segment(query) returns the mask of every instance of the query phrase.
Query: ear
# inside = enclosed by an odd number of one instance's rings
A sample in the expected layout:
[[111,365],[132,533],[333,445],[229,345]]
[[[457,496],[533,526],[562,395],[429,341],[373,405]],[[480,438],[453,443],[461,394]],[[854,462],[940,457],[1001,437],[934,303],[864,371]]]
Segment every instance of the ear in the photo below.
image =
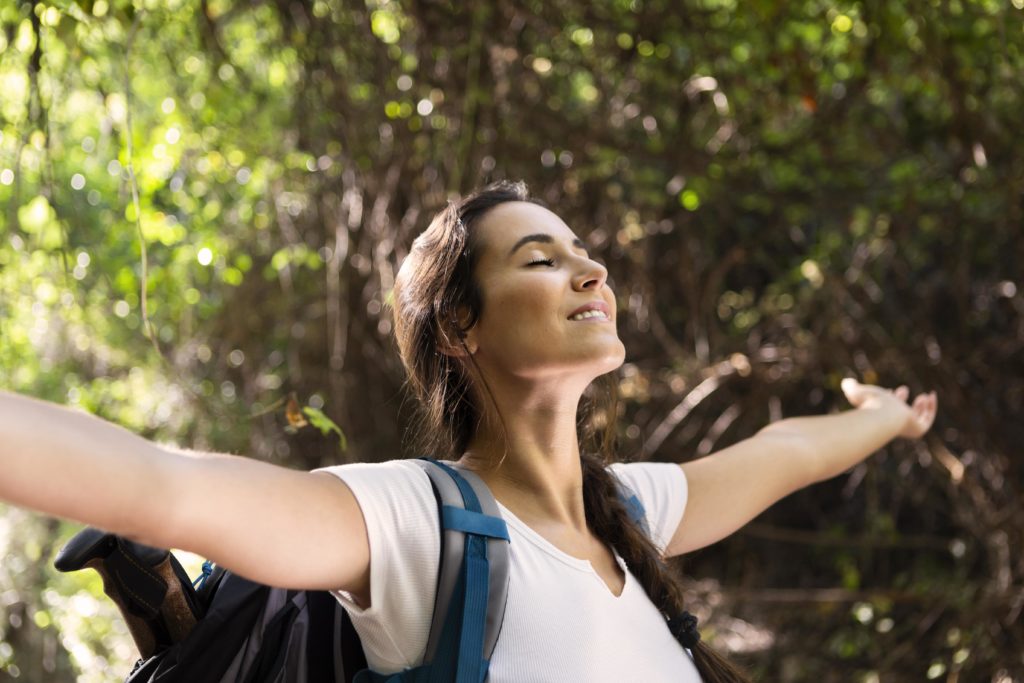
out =
[[475,353],[478,349],[475,326],[468,330],[463,330],[465,322],[468,318],[468,313],[465,308],[460,306],[458,320],[453,319],[441,322],[440,338],[437,343],[440,352],[453,357],[463,357]]

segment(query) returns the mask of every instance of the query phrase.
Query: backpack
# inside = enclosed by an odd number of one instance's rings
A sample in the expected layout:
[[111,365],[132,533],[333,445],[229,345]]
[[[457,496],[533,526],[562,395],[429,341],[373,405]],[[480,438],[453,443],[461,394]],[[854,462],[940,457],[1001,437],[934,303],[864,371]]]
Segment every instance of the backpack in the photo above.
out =
[[[54,564],[62,572],[92,567],[102,575],[105,593],[117,604],[142,655],[124,683],[482,683],[502,625],[509,583],[509,534],[491,492],[477,475],[428,458],[414,460],[428,475],[438,506],[442,530],[437,592],[423,665],[390,675],[369,671],[360,640],[347,612],[328,591],[289,590],[256,583],[208,562],[194,584],[169,550],[153,548],[91,527],[79,532],[59,551]],[[643,505],[622,486],[619,493],[634,522],[646,528]]]

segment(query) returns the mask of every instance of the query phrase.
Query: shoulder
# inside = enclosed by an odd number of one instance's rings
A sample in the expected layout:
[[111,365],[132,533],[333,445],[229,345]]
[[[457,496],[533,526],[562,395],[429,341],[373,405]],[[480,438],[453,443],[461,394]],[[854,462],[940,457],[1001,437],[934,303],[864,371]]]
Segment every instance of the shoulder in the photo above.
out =
[[322,468],[313,471],[330,474],[339,478],[348,483],[359,485],[374,486],[384,482],[395,483],[405,483],[415,486],[426,485],[429,489],[429,480],[422,467],[416,461],[408,459],[397,459],[375,463],[353,463]]
[[684,493],[687,485],[685,472],[679,464],[659,462],[621,462],[610,464],[609,469],[619,481],[639,495],[642,488],[646,494],[658,490],[679,491],[680,487]]
[[688,489],[686,476],[680,465],[675,463],[649,462],[614,463],[608,468],[616,478],[638,498],[643,507],[652,540],[659,549],[663,550],[672,538],[683,516],[688,498]]
[[418,527],[428,526],[437,527],[437,504],[429,478],[420,464],[413,460],[392,460],[379,463],[354,463],[324,468],[314,471],[332,475],[342,480],[353,493],[362,511],[372,538],[376,534],[388,530],[402,536],[407,524]]

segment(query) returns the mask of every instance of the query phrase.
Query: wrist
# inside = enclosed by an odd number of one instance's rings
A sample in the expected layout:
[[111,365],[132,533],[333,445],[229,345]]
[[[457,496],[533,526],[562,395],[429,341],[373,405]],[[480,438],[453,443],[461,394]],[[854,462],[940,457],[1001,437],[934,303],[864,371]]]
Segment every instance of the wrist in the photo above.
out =
[[899,436],[907,420],[908,408],[901,402],[896,403],[882,399],[878,400],[869,399],[855,409],[871,416],[879,428],[889,435],[890,440]]

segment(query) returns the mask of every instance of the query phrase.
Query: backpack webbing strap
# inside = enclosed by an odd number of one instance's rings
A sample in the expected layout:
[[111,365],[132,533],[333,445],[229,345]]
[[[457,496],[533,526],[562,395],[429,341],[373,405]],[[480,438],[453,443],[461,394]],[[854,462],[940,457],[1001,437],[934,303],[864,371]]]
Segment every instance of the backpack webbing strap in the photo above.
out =
[[[442,553],[433,621],[424,660],[431,680],[479,683],[486,677],[488,663],[501,625],[508,589],[508,530],[489,491],[472,473],[461,473],[443,463],[419,458],[419,463],[431,479],[439,502],[442,532]],[[467,481],[466,474],[477,481]]]
[[[465,503],[465,509],[449,507],[449,515],[442,514],[442,523],[445,529],[453,528],[465,534],[465,556],[460,584],[464,587],[458,641],[458,650],[454,651],[451,646],[452,641],[448,639],[448,647],[444,647],[445,636],[439,653],[441,659],[434,664],[440,669],[438,673],[449,672],[454,663],[457,683],[479,683],[486,675],[488,658],[484,656],[483,649],[490,576],[488,564],[486,540],[487,536],[496,536],[508,540],[508,534],[504,519],[491,517],[490,524],[482,513],[479,499],[473,487],[454,470],[441,463],[437,463],[454,479],[459,488]],[[458,616],[459,605],[456,601],[450,605],[445,628],[449,639],[455,638],[449,629]],[[484,525],[492,528],[488,531],[497,531],[484,536],[479,531]],[[454,662],[445,661],[453,655],[458,659]],[[456,521],[460,526],[449,526]],[[457,510],[462,514],[450,514]]]
[[[484,647],[485,658],[489,661],[497,642],[503,622],[507,601],[511,562],[509,545],[510,541],[492,537],[487,540],[487,554],[491,580],[491,587],[488,600]],[[470,485],[476,494],[483,512],[488,515],[498,518],[502,517],[498,504],[486,484],[475,473],[457,466],[455,468],[466,482]]]
[[[483,654],[484,632],[489,581],[485,540],[474,534],[466,534],[465,545],[466,553],[458,586],[457,597],[461,593],[462,600],[453,600],[446,619],[438,654],[431,664],[438,680],[452,680],[458,683],[480,683],[485,679],[488,663]],[[459,627],[458,632],[453,631],[456,623]]]
[[509,541],[508,529],[503,520],[477,512],[472,512],[463,508],[459,508],[448,505],[444,505],[442,509],[442,524],[444,529],[450,529],[492,538],[497,538]]

